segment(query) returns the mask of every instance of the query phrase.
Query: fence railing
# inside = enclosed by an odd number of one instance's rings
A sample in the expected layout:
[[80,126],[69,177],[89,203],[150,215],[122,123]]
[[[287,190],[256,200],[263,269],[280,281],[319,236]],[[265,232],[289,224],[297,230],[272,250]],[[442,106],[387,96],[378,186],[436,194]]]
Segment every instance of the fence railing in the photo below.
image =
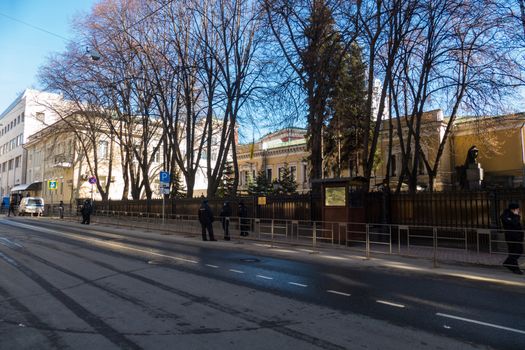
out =
[[[499,214],[513,201],[525,207],[525,187],[511,190],[477,191],[429,192],[412,194],[408,193],[390,193],[374,192],[370,193],[356,192],[349,192],[349,201],[348,217],[363,217],[362,221],[404,225],[419,225],[453,227],[493,228],[499,226]],[[237,215],[238,203],[242,200],[247,207],[249,216],[262,219],[305,220],[323,220],[322,195],[307,194],[288,196],[267,196],[265,205],[259,205],[256,197],[238,197],[226,199],[231,203],[233,215]],[[140,200],[96,201],[94,206],[99,210],[105,210],[125,212],[137,212],[162,213],[162,200],[154,199],[150,200]],[[202,199],[198,198],[170,199],[165,201],[165,213],[176,215],[190,215],[198,212]],[[214,213],[219,213],[225,199],[211,198],[209,204]],[[352,211],[356,209],[364,215],[353,216]]]
[[[499,229],[447,227],[416,225],[399,225],[347,222],[348,223],[320,221],[230,217],[229,234],[234,239],[247,239],[240,235],[241,225],[247,225],[249,234],[248,239],[254,239],[266,242],[272,245],[283,243],[310,247],[314,253],[318,248],[336,248],[369,258],[374,255],[395,255],[426,258],[432,260],[436,266],[440,262],[450,261],[489,265],[500,265],[508,253],[508,245],[524,244],[520,242],[506,242],[504,231]],[[201,226],[196,215],[178,215],[168,214],[163,218],[161,214],[156,213],[97,210],[91,218],[91,222],[107,225],[111,225],[132,230],[159,231],[165,234],[180,234],[198,237],[201,233]],[[223,234],[220,218],[213,223],[215,237],[220,239]],[[67,220],[80,220],[72,212],[65,215]]]

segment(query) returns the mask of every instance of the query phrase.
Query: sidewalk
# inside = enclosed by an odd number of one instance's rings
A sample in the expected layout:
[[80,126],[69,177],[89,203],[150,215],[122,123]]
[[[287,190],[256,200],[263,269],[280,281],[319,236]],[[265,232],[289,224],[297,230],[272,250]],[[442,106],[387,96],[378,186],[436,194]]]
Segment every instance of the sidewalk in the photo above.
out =
[[[445,258],[454,256],[457,252],[449,252],[439,256],[436,268],[432,259],[432,254],[413,255],[402,255],[390,254],[384,250],[380,252],[376,249],[371,249],[371,255],[368,260],[363,251],[353,249],[342,246],[316,246],[315,248],[288,243],[260,241],[248,236],[248,238],[233,236],[231,241],[222,241],[222,230],[216,232],[217,242],[203,242],[200,238],[200,229],[196,232],[177,232],[170,230],[170,232],[155,230],[151,227],[147,229],[139,227],[115,227],[103,222],[95,222],[88,226],[80,224],[77,219],[71,220],[60,220],[56,218],[42,217],[37,220],[47,220],[67,227],[88,228],[92,230],[106,233],[123,234],[130,236],[143,238],[148,235],[155,236],[155,239],[173,243],[181,243],[221,249],[236,249],[243,252],[304,261],[312,261],[340,266],[388,269],[406,271],[428,275],[444,276],[472,281],[511,286],[525,287],[525,276],[513,274],[502,266],[498,259],[503,261],[505,256],[491,255],[495,266],[478,265],[477,254],[472,254],[472,262],[452,262]],[[411,248],[408,253],[413,252],[422,248]]]

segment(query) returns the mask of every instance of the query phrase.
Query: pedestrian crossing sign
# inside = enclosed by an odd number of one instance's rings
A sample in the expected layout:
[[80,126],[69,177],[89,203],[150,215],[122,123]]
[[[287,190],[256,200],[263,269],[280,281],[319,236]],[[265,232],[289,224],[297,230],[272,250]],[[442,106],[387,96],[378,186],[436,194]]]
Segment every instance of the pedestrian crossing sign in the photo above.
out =
[[52,190],[56,190],[57,188],[57,181],[48,181],[48,189]]

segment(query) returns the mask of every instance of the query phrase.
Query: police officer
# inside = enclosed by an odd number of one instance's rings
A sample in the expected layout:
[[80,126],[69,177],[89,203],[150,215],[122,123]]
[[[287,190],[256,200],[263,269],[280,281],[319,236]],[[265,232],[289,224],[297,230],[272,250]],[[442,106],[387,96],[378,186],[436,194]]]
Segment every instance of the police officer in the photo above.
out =
[[225,201],[221,210],[220,214],[222,221],[222,225],[224,232],[224,240],[230,241],[229,229],[229,226],[230,218],[232,214],[232,209],[228,201]]
[[210,242],[211,241],[217,241],[214,237],[213,229],[213,225],[214,217],[211,209],[208,204],[208,200],[204,199],[199,210],[198,214],[199,222],[201,223],[202,235],[202,240],[207,242],[206,229],[208,232]]
[[521,224],[520,209],[518,203],[510,203],[507,209],[505,209],[500,218],[504,229],[505,229],[505,238],[508,248],[508,256],[502,265],[504,266],[514,273],[519,274],[523,274],[522,270],[519,267],[518,260],[523,252],[523,243],[524,235]]
[[242,199],[239,203],[238,215],[240,219],[240,235],[244,237],[248,236],[248,232],[250,224],[250,222],[248,218],[248,212],[243,200]]
[[89,225],[90,223],[90,218],[92,211],[92,206],[90,201],[86,199],[82,207],[81,211],[83,219],[82,224],[86,224]]

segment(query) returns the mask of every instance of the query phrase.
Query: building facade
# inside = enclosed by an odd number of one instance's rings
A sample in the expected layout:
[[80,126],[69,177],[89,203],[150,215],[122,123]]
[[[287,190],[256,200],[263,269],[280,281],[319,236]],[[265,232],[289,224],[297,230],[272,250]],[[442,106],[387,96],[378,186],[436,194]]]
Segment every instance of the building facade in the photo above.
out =
[[[62,101],[61,96],[56,94],[41,92],[36,90],[26,89],[0,116],[0,194],[8,197],[13,189],[22,191],[27,189],[31,184],[26,178],[27,172],[27,155],[24,150],[23,146],[29,137],[43,128],[57,121],[59,117],[56,112],[56,108]],[[38,188],[38,184],[33,184],[33,188]]]
[[[459,189],[459,176],[457,168],[464,165],[469,148],[476,146],[479,151],[477,161],[483,170],[484,176],[482,183],[482,188],[508,188],[525,186],[525,113],[485,117],[460,117],[455,120],[452,131],[448,137],[443,154],[440,161],[439,168],[434,187],[436,191]],[[388,163],[389,145],[389,121],[385,120],[381,131],[379,143],[380,147],[377,167],[373,184],[380,184],[385,180],[387,172],[386,166],[390,163],[390,187],[394,189],[397,184],[402,165],[402,155],[397,128],[397,120],[393,120],[394,130],[391,157]],[[440,109],[423,113],[421,127],[421,147],[432,163],[435,158],[439,145],[443,139],[448,122]],[[418,181],[419,189],[424,190],[428,185],[428,175],[425,167],[421,162],[418,172]],[[405,120],[401,119],[405,141],[408,134]]]
[[250,183],[254,180],[260,170],[264,170],[268,180],[272,181],[280,178],[283,168],[288,167],[298,186],[296,190],[300,193],[305,193],[309,191],[311,187],[308,164],[308,155],[305,136],[307,130],[299,128],[286,128],[267,135],[252,144],[238,145],[237,156],[240,177],[239,182],[239,191],[246,192]]

